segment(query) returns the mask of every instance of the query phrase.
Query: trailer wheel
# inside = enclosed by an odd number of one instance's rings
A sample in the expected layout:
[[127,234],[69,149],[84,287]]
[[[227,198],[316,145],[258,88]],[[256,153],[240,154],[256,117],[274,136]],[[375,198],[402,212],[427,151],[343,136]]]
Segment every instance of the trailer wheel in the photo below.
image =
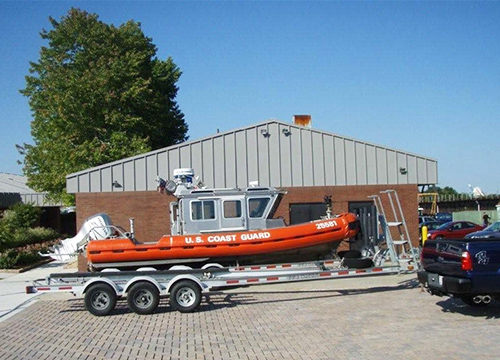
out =
[[337,253],[340,258],[343,259],[357,259],[362,257],[362,255],[361,251],[357,250],[347,250],[343,251],[340,251]]
[[353,258],[344,258],[342,264],[348,268],[361,269],[369,268],[374,266],[374,264],[372,260],[368,258],[361,258],[355,259],[357,258],[351,259]]
[[103,316],[107,315],[113,311],[116,305],[117,296],[115,290],[109,285],[102,283],[97,283],[90,286],[85,293],[84,301],[86,309],[92,314],[96,316]]
[[154,312],[158,306],[160,299],[160,295],[158,290],[156,286],[149,282],[143,281],[144,282],[139,282],[133,285],[127,293],[127,303],[129,308],[133,311],[138,314],[150,314]]
[[173,286],[170,292],[170,304],[174,309],[183,313],[192,312],[198,307],[201,302],[201,289],[199,285],[192,281],[188,280],[183,280],[173,285]]

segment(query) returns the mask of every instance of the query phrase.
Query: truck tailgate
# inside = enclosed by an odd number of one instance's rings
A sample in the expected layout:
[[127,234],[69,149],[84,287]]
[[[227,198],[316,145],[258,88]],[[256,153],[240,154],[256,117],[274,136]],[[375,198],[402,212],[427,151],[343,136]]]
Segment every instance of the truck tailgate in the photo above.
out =
[[461,266],[461,260],[462,252],[466,250],[466,242],[463,240],[437,239],[439,240],[426,240],[422,253],[422,264],[424,269],[429,272],[443,275],[459,277],[465,277],[466,273]]

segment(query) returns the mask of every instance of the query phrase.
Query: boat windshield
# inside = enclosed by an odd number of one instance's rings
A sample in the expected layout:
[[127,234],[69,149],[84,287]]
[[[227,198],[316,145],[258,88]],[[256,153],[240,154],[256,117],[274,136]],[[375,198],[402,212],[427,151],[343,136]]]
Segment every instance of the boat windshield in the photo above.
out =
[[250,218],[259,218],[263,216],[268,204],[270,200],[270,198],[265,197],[267,198],[252,198],[248,200],[248,203]]

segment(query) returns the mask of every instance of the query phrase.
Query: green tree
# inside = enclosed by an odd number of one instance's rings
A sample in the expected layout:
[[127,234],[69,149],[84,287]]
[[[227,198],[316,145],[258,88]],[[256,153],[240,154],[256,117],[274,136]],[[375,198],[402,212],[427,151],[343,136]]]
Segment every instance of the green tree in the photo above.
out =
[[42,30],[40,36],[49,43],[41,48],[39,61],[30,63],[30,75],[26,76],[26,87],[20,92],[28,97],[33,116],[31,131],[34,143],[17,147],[24,158],[24,172],[28,179],[28,185],[38,191],[47,191],[53,200],[70,200],[65,191],[65,176],[70,173],[155,149],[185,141],[188,127],[175,99],[178,91],[176,84],[182,73],[171,58],[162,61],[156,57],[156,48],[151,39],[145,36],[139,22],[129,21],[117,27],[103,23],[96,15],[73,8],[59,22],[50,17],[51,31]]
[[458,193],[454,188],[447,186],[443,188],[442,188],[438,186],[430,186],[426,193],[437,193],[441,196],[445,196],[458,195]]

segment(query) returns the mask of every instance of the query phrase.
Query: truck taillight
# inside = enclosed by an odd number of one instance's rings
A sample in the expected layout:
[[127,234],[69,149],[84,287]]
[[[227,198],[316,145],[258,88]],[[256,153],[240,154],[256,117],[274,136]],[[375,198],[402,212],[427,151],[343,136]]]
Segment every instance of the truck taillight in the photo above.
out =
[[473,269],[473,265],[471,257],[469,252],[467,251],[463,251],[461,257],[461,266],[462,270],[464,270],[468,271]]

